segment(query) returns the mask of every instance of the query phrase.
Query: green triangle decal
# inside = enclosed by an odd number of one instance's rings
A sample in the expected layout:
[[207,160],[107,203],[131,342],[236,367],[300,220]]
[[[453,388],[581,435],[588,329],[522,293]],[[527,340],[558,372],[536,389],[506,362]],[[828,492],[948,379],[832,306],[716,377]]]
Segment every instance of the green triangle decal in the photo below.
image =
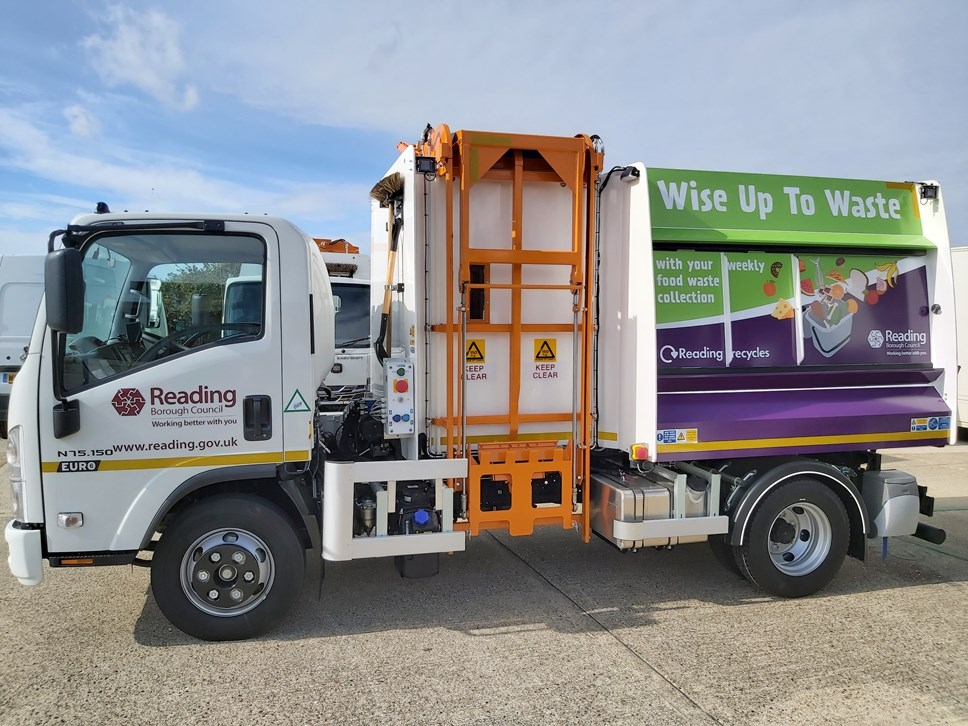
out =
[[285,413],[294,412],[307,412],[311,410],[299,390],[297,389],[290,399],[284,410]]

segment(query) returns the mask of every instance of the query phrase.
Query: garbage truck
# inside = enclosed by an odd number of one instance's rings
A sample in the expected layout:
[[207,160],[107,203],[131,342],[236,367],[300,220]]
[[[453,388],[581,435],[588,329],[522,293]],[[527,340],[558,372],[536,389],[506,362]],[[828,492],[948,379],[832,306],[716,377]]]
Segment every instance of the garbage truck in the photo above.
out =
[[343,239],[313,238],[322,252],[332,288],[335,314],[335,336],[336,354],[334,364],[318,399],[320,408],[338,413],[349,402],[363,397],[368,387],[370,368],[369,355],[370,285],[370,261],[368,255],[361,254],[359,248]]
[[[50,235],[45,297],[11,401],[8,458],[14,513],[5,530],[11,572],[26,586],[42,582],[45,568],[129,564],[149,567],[153,595],[164,616],[189,635],[214,641],[251,637],[276,623],[298,595],[306,562],[390,557],[403,577],[433,576],[441,553],[459,553],[486,529],[526,537],[549,527],[572,533],[576,546],[600,539],[617,553],[706,541],[723,564],[772,596],[801,597],[822,590],[849,556],[864,560],[870,541],[908,534],[941,543],[945,532],[920,520],[933,514],[933,499],[913,474],[882,467],[885,448],[953,444],[956,391],[954,292],[942,194],[938,182],[874,181],[652,168],[636,163],[606,167],[601,139],[460,131],[441,125],[405,147],[372,192],[371,374],[369,396],[346,405],[338,429],[325,427],[313,396],[334,364],[334,288],[316,242],[283,218],[152,213],[83,215]],[[263,280],[255,317],[235,322],[214,309],[209,322],[194,322],[185,301],[207,284],[212,302],[242,268]],[[153,307],[165,330],[146,326]]]

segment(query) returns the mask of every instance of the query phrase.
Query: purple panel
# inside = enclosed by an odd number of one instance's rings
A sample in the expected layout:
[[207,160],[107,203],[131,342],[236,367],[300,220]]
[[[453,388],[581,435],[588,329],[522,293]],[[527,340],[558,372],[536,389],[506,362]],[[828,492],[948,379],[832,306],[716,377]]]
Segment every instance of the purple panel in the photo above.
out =
[[731,368],[791,366],[796,364],[796,332],[794,319],[779,320],[768,315],[742,320],[731,321],[732,350],[733,356],[729,364]]
[[723,323],[673,328],[661,328],[657,330],[658,360],[658,368],[714,368],[725,367],[725,336]]
[[[754,441],[760,439],[871,435],[871,440],[841,444],[793,445],[789,447],[768,446],[762,449],[741,450],[745,456],[782,452],[836,451],[881,448],[888,444],[879,440],[879,435],[910,431],[913,418],[950,417],[950,410],[933,387],[916,388],[842,389],[785,391],[781,393],[765,391],[671,394],[661,394],[658,399],[658,429],[697,429],[699,443],[722,441]],[[942,442],[947,439],[947,430],[939,430],[937,439],[906,441],[906,445]],[[679,455],[672,452],[668,458],[694,457],[693,451]]]
[[658,392],[697,392],[727,390],[765,389],[853,387],[927,384],[936,381],[943,373],[942,369],[909,370],[878,367],[872,368],[832,369],[826,370],[809,369],[778,371],[756,371],[729,373],[723,371],[660,376],[658,380]]

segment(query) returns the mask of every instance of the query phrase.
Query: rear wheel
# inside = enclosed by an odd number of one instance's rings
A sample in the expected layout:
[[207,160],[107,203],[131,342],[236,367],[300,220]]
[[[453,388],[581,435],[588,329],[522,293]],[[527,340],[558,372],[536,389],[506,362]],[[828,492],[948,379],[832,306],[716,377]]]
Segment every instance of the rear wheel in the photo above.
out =
[[151,576],[152,592],[162,613],[183,632],[203,640],[236,640],[255,636],[275,624],[290,607],[298,594],[304,574],[304,549],[290,521],[272,504],[255,497],[232,495],[204,500],[186,511],[170,524],[159,542],[152,561]]
[[785,597],[801,597],[815,593],[829,583],[839,570],[845,558],[850,536],[850,525],[844,505],[836,494],[826,486],[812,479],[802,478],[784,484],[769,494],[754,512],[747,529],[744,545],[735,548],[736,562],[742,572],[752,583],[773,594]]

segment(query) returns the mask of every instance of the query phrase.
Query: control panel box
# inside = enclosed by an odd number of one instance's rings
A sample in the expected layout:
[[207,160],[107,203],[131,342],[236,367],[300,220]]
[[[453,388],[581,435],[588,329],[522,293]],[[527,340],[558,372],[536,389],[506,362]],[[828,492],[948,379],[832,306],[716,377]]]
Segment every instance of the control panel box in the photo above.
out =
[[384,434],[385,438],[400,438],[413,435],[416,429],[415,424],[415,412],[413,386],[413,363],[404,359],[389,359],[384,362],[385,382],[385,393],[387,402]]

